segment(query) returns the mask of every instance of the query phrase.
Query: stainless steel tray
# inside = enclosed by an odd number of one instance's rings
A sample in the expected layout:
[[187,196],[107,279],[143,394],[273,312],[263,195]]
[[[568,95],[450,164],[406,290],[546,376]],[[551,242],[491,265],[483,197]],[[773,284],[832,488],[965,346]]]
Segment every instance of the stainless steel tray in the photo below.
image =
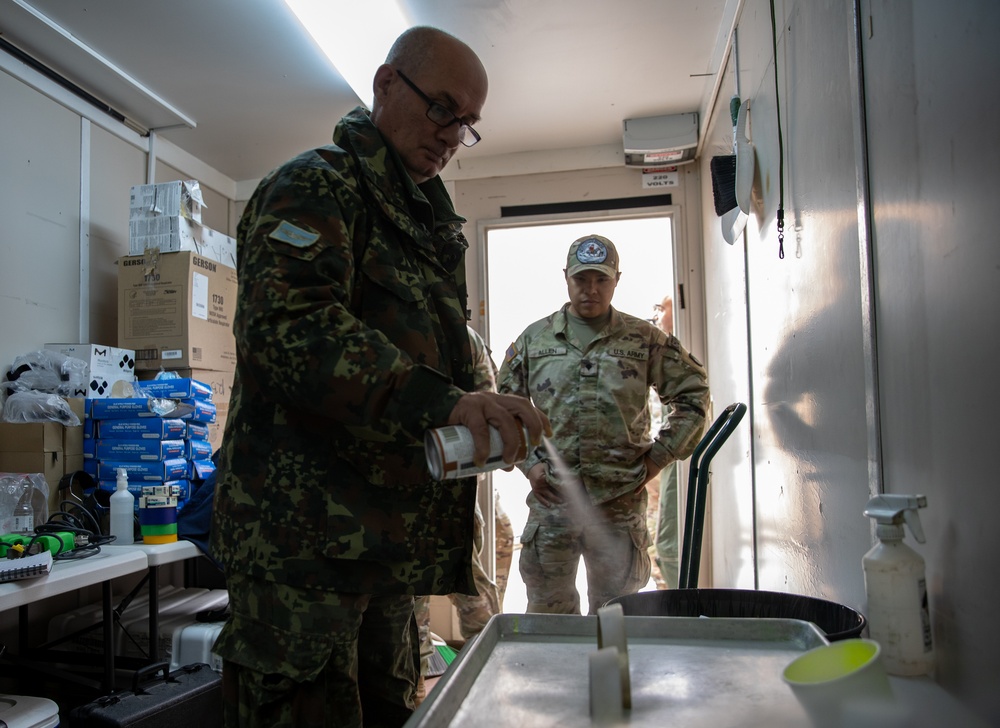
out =
[[[803,651],[828,643],[822,632],[810,622],[783,619],[666,617],[626,616],[625,623],[630,669],[632,706],[619,725],[662,728],[667,725],[697,727],[809,725],[806,715],[780,677],[784,667]],[[589,726],[589,653],[597,650],[597,616],[503,614],[493,617],[481,634],[466,646],[408,722],[404,728],[473,728]]]

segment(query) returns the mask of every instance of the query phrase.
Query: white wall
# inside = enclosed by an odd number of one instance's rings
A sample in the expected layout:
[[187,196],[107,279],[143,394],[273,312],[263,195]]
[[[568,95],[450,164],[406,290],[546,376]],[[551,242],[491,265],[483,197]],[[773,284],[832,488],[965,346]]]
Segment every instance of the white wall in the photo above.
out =
[[995,91],[1000,69],[995,33],[1000,26],[1000,4],[988,0],[953,3],[866,0],[862,5],[872,28],[863,35],[876,264],[879,377],[885,484],[889,492],[921,492],[929,497],[928,513],[923,518],[928,543],[918,549],[927,559],[941,683],[986,709],[994,724],[1000,723],[999,671],[996,660],[1000,639],[992,621],[1000,601],[1000,535],[995,516],[1000,510],[996,454],[998,428],[994,414],[1000,406],[996,369],[1000,347],[1000,242],[994,222],[999,189],[1000,145],[995,138],[1000,102]]
[[[5,175],[4,194],[0,196],[0,260],[0,318],[3,334],[0,338],[0,366],[8,367],[14,358],[42,347],[43,343],[88,341],[111,345],[117,344],[117,259],[128,253],[128,211],[130,186],[147,182],[148,142],[44,79],[0,70],[0,167]],[[234,235],[234,183],[161,139],[156,145],[163,157],[156,161],[154,180],[199,179],[206,203],[202,218],[208,227]]]
[[[1000,543],[993,515],[1000,505],[993,451],[997,429],[991,418],[1000,398],[993,373],[1000,327],[1000,249],[993,223],[1000,149],[994,138],[1000,103],[992,91],[1000,64],[992,33],[1000,24],[1000,5],[985,1],[943,5],[927,0],[865,1],[858,19],[864,63],[864,109],[859,101],[852,1],[777,2],[781,117],[785,148],[785,259],[777,258],[778,161],[772,46],[768,2],[747,0],[738,24],[742,95],[753,99],[753,138],[760,167],[743,249],[724,244],[713,209],[704,208],[707,312],[712,386],[717,399],[751,397],[753,434],[744,444],[751,455],[733,452],[714,471],[714,585],[749,586],[753,572],[746,561],[755,542],[760,587],[823,596],[864,609],[861,557],[873,541],[862,511],[870,488],[927,495],[929,507],[920,513],[928,543],[909,542],[925,557],[938,659],[937,680],[992,722],[1000,721],[995,659],[1000,640],[991,622],[1000,596],[997,579]],[[725,109],[718,109],[702,166],[705,174],[711,153],[721,153],[731,129]],[[731,67],[721,91],[725,101],[736,87]]]
[[0,362],[9,367],[15,355],[40,347],[39,330],[44,330],[48,341],[76,341],[79,327],[80,172],[81,120],[76,115],[0,71],[0,169],[5,179],[0,199],[0,320],[3,334],[0,338]]

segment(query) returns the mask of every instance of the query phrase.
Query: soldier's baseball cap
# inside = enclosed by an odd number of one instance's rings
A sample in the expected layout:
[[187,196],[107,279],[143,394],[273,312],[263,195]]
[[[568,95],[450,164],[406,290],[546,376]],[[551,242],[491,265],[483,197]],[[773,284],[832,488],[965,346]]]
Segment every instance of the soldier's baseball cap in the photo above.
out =
[[590,234],[575,240],[570,247],[567,258],[566,275],[571,276],[583,270],[597,270],[613,278],[619,273],[619,259],[617,251],[613,243],[605,237],[598,235]]

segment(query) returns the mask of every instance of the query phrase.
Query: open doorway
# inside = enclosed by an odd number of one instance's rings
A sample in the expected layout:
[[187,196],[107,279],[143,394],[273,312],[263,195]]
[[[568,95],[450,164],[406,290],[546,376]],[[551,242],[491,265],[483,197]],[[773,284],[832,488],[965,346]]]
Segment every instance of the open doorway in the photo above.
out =
[[[568,298],[563,272],[569,247],[575,239],[591,233],[605,236],[614,242],[619,252],[621,276],[612,304],[618,310],[641,318],[652,319],[655,305],[676,288],[673,224],[670,213],[664,212],[637,217],[564,221],[499,223],[486,227],[481,238],[484,265],[485,335],[497,367],[501,365],[508,346],[526,326],[562,307]],[[511,472],[493,471],[491,480],[500,504],[510,519],[515,539],[514,551],[503,604],[505,612],[524,612],[527,604],[525,588],[518,569],[519,538],[527,520],[528,510],[525,500],[530,488],[521,472],[515,469]],[[586,605],[586,577],[582,561],[576,585]],[[494,542],[488,533],[487,544]],[[487,518],[491,531],[493,519]]]

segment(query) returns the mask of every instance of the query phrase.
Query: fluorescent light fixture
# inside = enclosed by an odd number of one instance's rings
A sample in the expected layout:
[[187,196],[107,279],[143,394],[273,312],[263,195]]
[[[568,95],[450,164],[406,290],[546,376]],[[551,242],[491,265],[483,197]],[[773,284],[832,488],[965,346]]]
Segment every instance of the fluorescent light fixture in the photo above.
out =
[[383,62],[393,42],[410,25],[396,0],[285,0],[285,2],[362,102],[370,108],[373,97],[373,79],[375,71]]

